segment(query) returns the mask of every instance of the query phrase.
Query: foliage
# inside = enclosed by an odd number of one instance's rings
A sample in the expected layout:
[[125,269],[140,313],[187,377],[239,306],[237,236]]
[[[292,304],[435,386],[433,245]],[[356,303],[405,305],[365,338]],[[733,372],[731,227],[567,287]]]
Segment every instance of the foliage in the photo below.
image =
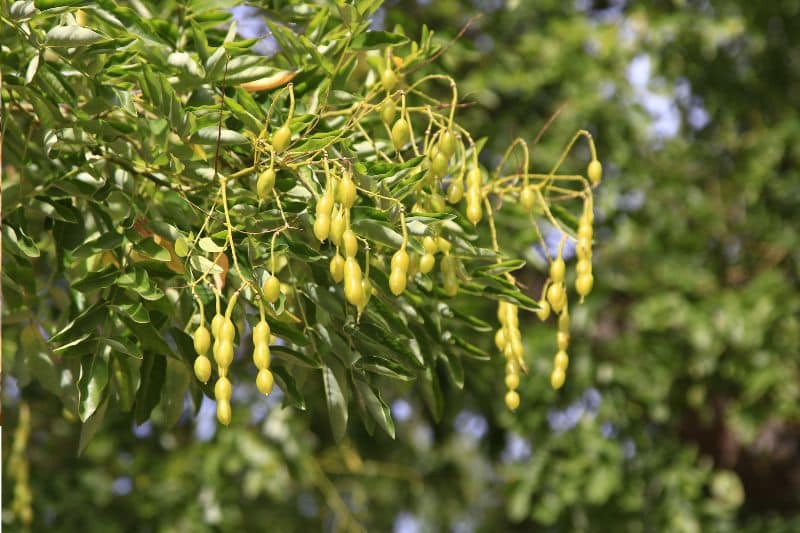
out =
[[[25,321],[9,320],[15,294],[7,289],[32,242],[17,237],[22,254],[4,248],[4,364],[23,386],[22,398],[34,406],[28,459],[35,517],[61,529],[199,528],[239,529],[269,521],[281,528],[382,529],[418,524],[428,530],[796,529],[797,486],[790,480],[797,468],[797,92],[786,91],[798,79],[797,66],[784,60],[797,52],[797,15],[781,4],[587,6],[588,2],[402,2],[383,7],[372,16],[374,28],[425,42],[423,23],[437,30],[420,60],[448,47],[434,66],[423,65],[411,78],[444,71],[459,81],[459,121],[466,131],[488,136],[480,157],[484,168],[495,168],[512,136],[536,140],[531,159],[536,167],[554,163],[574,131],[588,126],[598,140],[607,178],[596,196],[598,237],[595,290],[584,306],[572,306],[571,370],[563,391],[554,392],[547,379],[556,345],[551,325],[537,326],[533,313],[519,313],[530,370],[519,389],[523,401],[514,415],[502,409],[502,359],[484,325],[477,332],[453,325],[457,338],[467,339],[492,360],[461,358],[455,367],[449,353],[434,365],[429,359],[430,337],[420,344],[435,395],[421,393],[419,374],[410,382],[369,375],[392,411],[396,438],[348,423],[348,432],[337,445],[329,427],[323,376],[318,368],[301,375],[292,354],[275,351],[275,362],[287,361],[307,409],[305,412],[276,405],[293,397],[283,386],[266,400],[251,384],[256,372],[243,370],[250,364],[236,360],[241,373],[233,401],[234,417],[230,429],[213,431],[214,405],[206,398],[195,421],[176,399],[162,395],[150,421],[130,432],[132,415],[120,413],[116,402],[84,454],[74,460],[81,426],[66,416],[45,391],[59,392],[51,364],[37,353],[16,350]],[[529,266],[514,272],[526,297],[537,300],[546,277],[540,249],[532,249],[529,222],[513,207],[495,213],[498,236],[508,257],[525,257]],[[194,315],[193,300],[182,291],[174,291],[176,274],[142,260],[169,310],[138,293],[152,320],[169,328],[168,350],[181,350],[176,338]],[[172,187],[212,182],[175,170],[171,158],[196,162],[147,120],[141,140],[150,155],[131,174],[140,175],[151,163]],[[46,293],[38,286],[37,312],[51,334],[75,315],[84,301],[69,302],[69,293],[56,283]],[[202,128],[219,125],[219,90],[231,99],[225,100],[225,129],[247,131],[232,104],[248,95],[216,80],[208,85]],[[304,66],[293,81],[299,110],[324,74],[301,89],[305,69],[325,69],[310,47],[300,45],[292,64],[284,53],[263,64],[280,72]],[[168,222],[186,237],[202,220],[185,203],[140,200],[132,205],[152,221],[164,217],[159,210],[176,210]],[[21,48],[16,35],[4,29],[3,76],[24,79],[32,48]],[[178,35],[162,20],[139,21],[125,29],[152,46],[147,30],[172,47]],[[458,295],[459,307],[439,304],[492,325],[496,308],[484,299]],[[150,51],[146,59],[155,76],[171,73],[170,84],[191,83],[191,69],[167,65],[167,54]],[[252,145],[225,145],[220,161],[222,174],[249,167]],[[22,173],[28,167],[8,164],[14,146],[6,126],[4,229],[22,227],[27,235],[39,235],[13,217],[7,218],[9,166]],[[86,216],[48,203],[43,209],[68,239],[84,240],[62,216]],[[167,358],[166,376],[190,384],[190,356]],[[255,205],[254,182],[232,185],[233,216],[242,204]],[[17,157],[51,168],[48,158],[27,156],[44,145],[44,135],[18,145]],[[221,19],[204,23],[210,50],[224,39]],[[450,102],[449,83],[426,84],[425,91],[438,101]],[[87,175],[61,196],[97,195]],[[47,270],[53,261],[34,261],[37,275],[46,280],[75,274]],[[280,94],[269,133],[284,123],[287,91]],[[374,55],[353,79],[365,79],[369,70],[382,71],[384,55]],[[659,96],[677,127],[649,115]],[[578,149],[564,167],[577,170],[591,155]],[[253,93],[263,113],[278,91]],[[351,403],[351,414],[369,425],[373,412]],[[486,11],[453,43],[457,33],[480,5]],[[216,136],[209,132],[205,168],[212,168]],[[64,173],[36,169],[29,179],[61,178]],[[115,209],[106,195],[88,202],[94,209]],[[197,198],[211,198],[212,186],[186,193],[198,206]],[[347,85],[341,89],[361,100],[370,88]],[[632,65],[648,64],[652,75],[642,83]],[[270,242],[262,239],[258,265],[268,263]],[[492,235],[480,224],[477,242],[489,247]],[[384,141],[389,135],[367,120],[367,131]],[[341,366],[337,354],[320,354],[326,365]],[[288,242],[278,241],[281,257],[295,253]],[[46,106],[36,91],[27,90],[32,105]],[[280,213],[273,208],[269,228],[281,227]],[[424,405],[433,398],[441,408],[438,418]],[[227,48],[231,54],[248,54],[249,44]],[[33,353],[26,366],[8,354]],[[561,110],[544,135],[538,135],[550,116]],[[48,243],[31,239],[42,252],[49,253]],[[182,45],[199,54],[190,35]],[[125,58],[129,49],[102,51]],[[91,14],[89,27],[106,28]],[[212,311],[213,295],[200,294]],[[28,211],[39,208],[36,200],[23,204]],[[317,169],[314,192],[323,190]],[[216,235],[216,245],[225,246],[226,235]],[[328,280],[325,268],[314,281]]]

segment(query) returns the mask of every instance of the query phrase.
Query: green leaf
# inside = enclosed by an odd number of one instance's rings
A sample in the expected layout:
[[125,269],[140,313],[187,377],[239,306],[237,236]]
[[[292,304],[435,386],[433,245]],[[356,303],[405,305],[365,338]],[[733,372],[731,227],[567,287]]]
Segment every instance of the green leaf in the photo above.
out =
[[359,235],[369,239],[386,245],[392,248],[398,248],[402,245],[403,241],[402,235],[396,231],[387,223],[379,222],[371,219],[363,218],[352,222],[351,227],[354,232]]
[[100,235],[86,242],[77,248],[72,253],[73,259],[83,259],[103,251],[116,249],[122,245],[124,238],[121,234],[114,232],[109,232]]
[[372,417],[385,432],[393,439],[395,438],[395,428],[389,407],[380,397],[380,392],[371,388],[369,384],[359,379],[353,379],[359,395],[364,403],[367,410]]
[[397,362],[385,357],[379,356],[365,356],[357,360],[353,367],[364,371],[382,375],[390,378],[402,381],[411,381],[415,379],[415,375],[409,370]]
[[335,375],[330,367],[325,366],[322,370],[326,401],[328,407],[330,424],[335,441],[340,441],[343,437],[346,430],[348,415],[346,401],[340,387]]
[[422,391],[422,396],[434,419],[437,423],[441,420],[444,410],[444,406],[443,397],[439,381],[435,371],[431,366],[420,372],[418,381]]
[[122,354],[131,357],[139,359],[143,358],[141,351],[137,345],[133,344],[124,337],[120,335],[115,338],[101,337],[96,337],[96,341],[100,344],[107,346],[114,352]]
[[312,357],[301,351],[295,350],[286,346],[278,345],[273,345],[269,347],[272,352],[288,359],[288,361],[297,363],[303,366],[317,369],[322,367],[322,361],[317,358]]
[[117,278],[116,283],[120,287],[134,291],[140,296],[146,300],[153,301],[158,300],[164,296],[158,287],[151,283],[146,270],[142,268],[134,268],[133,270],[121,275]]
[[103,394],[108,383],[109,374],[108,369],[108,353],[103,351],[94,356],[87,356],[83,358],[81,365],[81,374],[78,382],[79,394],[79,416],[82,422],[85,422],[97,409],[103,398]]
[[295,407],[301,410],[306,410],[306,405],[303,397],[300,392],[295,380],[291,374],[286,368],[279,364],[275,364],[271,368],[276,382],[285,395],[286,402]]
[[78,25],[67,25],[63,26],[58,26],[54,27],[48,31],[45,37],[45,45],[53,47],[73,47],[90,45],[96,43],[109,39],[92,30]]
[[71,285],[74,290],[86,293],[111,286],[117,279],[120,274],[118,270],[112,265],[101,270],[93,272],[89,272],[86,276],[76,281]]
[[157,261],[166,262],[171,261],[171,255],[166,249],[156,243],[151,236],[140,241],[134,245],[134,249],[138,252]]
[[80,455],[84,450],[96,433],[104,419],[108,404],[108,395],[106,395],[95,411],[82,424],[78,447],[78,455]]
[[216,244],[210,237],[204,237],[199,240],[198,244],[201,249],[206,252],[211,253],[217,253],[221,252],[225,250],[225,248]]
[[159,402],[163,385],[165,380],[166,366],[166,357],[154,354],[148,351],[144,353],[143,363],[140,370],[140,374],[141,384],[137,392],[135,404],[134,417],[137,424],[141,424],[148,420],[153,409]]
[[193,375],[185,363],[176,359],[169,358],[167,362],[165,382],[162,389],[160,407],[162,411],[164,420],[164,426],[171,429],[178,421],[183,410],[185,395],[189,387],[191,379]]
[[250,142],[243,134],[224,128],[220,129],[216,126],[210,126],[201,129],[192,136],[192,142],[203,145],[216,145],[218,141],[222,145],[227,145],[246,144]]
[[351,42],[351,50],[364,50],[398,46],[408,42],[408,38],[402,35],[383,31],[369,31],[357,35]]

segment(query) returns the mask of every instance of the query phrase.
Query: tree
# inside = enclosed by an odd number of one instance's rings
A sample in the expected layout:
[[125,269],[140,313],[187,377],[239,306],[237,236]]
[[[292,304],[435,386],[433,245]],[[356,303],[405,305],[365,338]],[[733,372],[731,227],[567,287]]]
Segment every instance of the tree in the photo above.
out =
[[[204,396],[216,398],[216,417],[224,426],[248,411],[246,402],[231,405],[234,387],[269,395],[277,381],[285,406],[321,411],[308,397],[324,398],[333,439],[342,440],[353,412],[371,436],[377,427],[394,439],[395,425],[385,397],[412,386],[437,422],[445,414],[444,379],[462,389],[468,360],[504,359],[505,406],[518,409],[520,375],[528,372],[519,324],[519,309],[558,316],[558,348],[548,382],[557,390],[565,383],[569,337],[568,287],[562,249],[574,241],[579,261],[575,286],[580,302],[592,290],[593,189],[603,174],[590,133],[577,132],[548,171],[532,171],[527,141],[517,138],[490,169],[478,162],[485,139],[475,139],[455,119],[459,101],[457,83],[447,75],[422,71],[442,50],[425,27],[415,42],[401,31],[368,30],[379,1],[350,5],[294,2],[266,7],[263,15],[281,52],[269,58],[251,51],[258,39],[237,39],[237,24],[227,24],[234,2],[140,3],[128,8],[109,2],[16,2],[5,9],[3,96],[4,362],[29,401],[39,400],[43,391],[61,399],[64,417],[82,423],[78,451],[86,448],[103,424],[126,418],[170,428],[180,420],[187,394],[197,412]],[[535,298],[524,293],[513,274],[526,263],[505,254],[499,244],[511,226],[527,242],[540,241],[551,275]],[[32,518],[24,452],[31,419],[20,415],[10,477],[16,482],[14,515],[27,524]],[[560,174],[560,166],[580,140],[589,148],[585,173]],[[472,312],[487,300],[496,306],[500,328]],[[438,83],[450,94],[441,100],[426,94]],[[547,245],[541,220],[560,243]],[[490,331],[496,346],[483,342]]]

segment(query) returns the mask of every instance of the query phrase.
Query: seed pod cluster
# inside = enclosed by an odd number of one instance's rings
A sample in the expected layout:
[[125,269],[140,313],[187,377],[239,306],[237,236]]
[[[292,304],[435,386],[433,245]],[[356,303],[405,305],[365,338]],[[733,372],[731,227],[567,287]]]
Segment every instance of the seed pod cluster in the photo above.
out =
[[576,253],[578,260],[576,267],[576,276],[575,287],[576,291],[580,296],[582,302],[584,297],[590,293],[593,286],[594,279],[592,272],[592,250],[593,228],[593,208],[591,198],[588,198],[584,204],[584,210],[579,222],[578,231],[578,238],[576,248]]
[[404,292],[406,287],[410,259],[404,243],[393,255],[391,261],[391,271],[389,279],[389,284],[391,292],[397,297]]
[[517,389],[519,385],[519,376],[520,370],[525,368],[524,357],[524,348],[519,328],[518,309],[517,305],[501,301],[498,305],[497,315],[501,325],[495,335],[495,344],[504,356],[506,361],[505,372],[505,383],[508,390],[505,396],[506,406],[513,411],[519,407],[520,399]]
[[269,369],[271,360],[270,347],[269,349],[270,328],[267,322],[262,318],[260,322],[253,328],[253,340],[254,346],[253,357],[253,361],[258,371],[256,381],[256,385],[258,389],[262,394],[269,395],[273,389],[274,381],[274,377]]
[[426,274],[433,270],[435,263],[435,255],[439,250],[437,239],[431,236],[426,236],[423,240],[423,247],[425,251],[419,262],[419,271],[424,274]]
[[468,172],[466,182],[467,186],[466,193],[466,214],[469,221],[473,224],[477,224],[482,219],[482,197],[481,192],[482,178],[480,170],[477,166],[473,166]]
[[212,369],[210,360],[207,355],[211,345],[211,337],[209,331],[202,323],[195,331],[193,336],[194,346],[197,356],[194,362],[194,371],[198,380],[205,384],[209,381],[211,375]]
[[562,257],[563,247],[563,242],[562,242],[556,258],[551,261],[549,270],[550,278],[549,285],[546,292],[546,297],[550,307],[557,314],[561,312],[565,307],[567,303],[567,295],[565,281],[565,274],[566,268],[565,263]]
[[343,271],[344,291],[346,300],[357,307],[361,306],[364,302],[363,278],[361,269],[356,257],[358,248],[357,239],[353,231],[348,228],[343,235],[343,241],[346,258],[344,264]]
[[569,343],[569,330],[570,318],[567,308],[560,315],[558,321],[557,342],[558,346],[558,350],[554,358],[554,367],[550,377],[551,385],[554,389],[558,389],[562,387],[565,381],[566,373],[569,361],[567,351]]
[[[215,338],[213,350],[214,358],[218,366],[218,372],[219,376],[214,388],[215,398],[217,402],[217,417],[220,423],[227,426],[231,420],[231,408],[230,401],[232,393],[232,386],[227,374],[233,360],[234,352],[235,327],[230,317],[230,313],[226,313],[225,317],[219,314],[213,318],[218,323],[215,331],[214,326],[214,321],[212,321],[212,332]],[[233,299],[229,305],[229,310],[234,301]]]
[[316,217],[314,223],[313,230],[316,238],[321,242],[325,241],[328,237],[331,230],[332,223],[331,219],[334,202],[334,191],[330,181],[325,191],[316,203]]

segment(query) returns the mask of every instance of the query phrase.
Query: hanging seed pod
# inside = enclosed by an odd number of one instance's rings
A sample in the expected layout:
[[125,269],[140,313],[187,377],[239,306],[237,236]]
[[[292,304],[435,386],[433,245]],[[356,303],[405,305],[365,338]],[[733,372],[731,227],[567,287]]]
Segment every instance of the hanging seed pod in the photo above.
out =
[[291,137],[292,133],[288,125],[284,124],[273,134],[272,141],[272,145],[276,152],[280,153],[284,151],[288,145]]
[[267,301],[271,303],[275,303],[280,297],[280,282],[277,277],[273,274],[268,277],[265,281],[263,288],[264,295]]
[[265,200],[273,190],[276,178],[276,172],[271,168],[263,171],[259,176],[257,182],[257,195],[260,200]]
[[407,144],[410,138],[410,128],[408,122],[403,118],[399,118],[392,127],[391,132],[391,137],[394,147],[398,151]]

